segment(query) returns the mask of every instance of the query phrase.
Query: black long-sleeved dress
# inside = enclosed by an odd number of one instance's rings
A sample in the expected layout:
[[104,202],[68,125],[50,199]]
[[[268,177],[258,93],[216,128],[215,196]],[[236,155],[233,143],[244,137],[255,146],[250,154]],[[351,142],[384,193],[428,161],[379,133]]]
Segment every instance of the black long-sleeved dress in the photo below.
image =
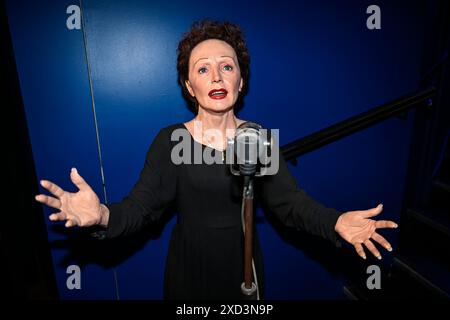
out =
[[[242,179],[232,175],[226,164],[174,164],[171,160],[172,147],[179,142],[171,141],[171,134],[176,129],[186,129],[183,122],[161,129],[149,149],[139,179],[129,194],[121,202],[108,205],[110,216],[106,234],[109,238],[127,235],[137,231],[147,223],[158,220],[167,208],[175,206],[178,217],[171,236],[165,270],[164,295],[165,299],[239,299],[243,297],[240,288],[243,278],[243,234],[241,220],[242,190]],[[339,243],[334,228],[340,212],[325,207],[308,196],[305,191],[297,187],[295,180],[289,171],[286,163],[280,155],[279,172],[275,175],[258,178],[255,183],[255,197],[266,208],[273,212],[285,225],[297,228],[330,240],[335,244]],[[260,296],[263,296],[263,267],[260,247],[256,231],[254,240],[254,256]],[[200,144],[189,135],[192,152],[195,147],[215,155],[222,152]]]

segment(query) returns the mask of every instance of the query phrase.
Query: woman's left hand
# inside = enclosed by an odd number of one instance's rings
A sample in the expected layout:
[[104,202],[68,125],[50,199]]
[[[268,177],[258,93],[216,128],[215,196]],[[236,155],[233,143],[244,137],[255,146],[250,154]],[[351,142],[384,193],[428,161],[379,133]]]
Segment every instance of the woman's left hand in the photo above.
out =
[[363,243],[376,258],[381,259],[381,254],[370,239],[373,239],[387,250],[392,252],[392,248],[389,242],[382,236],[376,232],[376,229],[383,228],[397,228],[397,224],[392,221],[382,220],[377,221],[369,218],[379,215],[383,209],[383,205],[381,204],[376,207],[368,210],[352,211],[347,212],[341,215],[338,219],[334,230],[345,240],[354,246],[359,256],[366,260],[366,256],[362,245]]

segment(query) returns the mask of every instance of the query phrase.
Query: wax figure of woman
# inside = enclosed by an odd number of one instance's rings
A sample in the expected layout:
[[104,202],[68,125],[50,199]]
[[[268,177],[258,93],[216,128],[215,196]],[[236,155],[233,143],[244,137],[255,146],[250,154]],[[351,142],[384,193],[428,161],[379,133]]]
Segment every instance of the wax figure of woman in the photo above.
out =
[[[195,148],[220,156],[225,151],[226,139],[233,136],[236,128],[245,121],[236,117],[235,108],[244,95],[248,85],[250,57],[240,28],[235,24],[204,20],[194,24],[179,43],[177,65],[179,79],[184,95],[197,115],[190,121],[171,125],[161,129],[149,148],[140,177],[130,192],[121,202],[105,205],[100,203],[98,196],[76,170],[72,169],[70,178],[80,191],[74,193],[66,191],[48,180],[41,180],[41,185],[54,195],[36,195],[36,200],[58,210],[48,217],[53,221],[65,221],[65,227],[100,225],[104,227],[108,238],[124,236],[137,232],[146,224],[157,221],[165,210],[175,204],[177,215],[177,222],[172,232],[166,264],[164,287],[164,297],[170,299],[238,299],[243,297],[240,288],[243,278],[243,234],[241,222],[242,187],[238,178],[230,174],[228,166],[224,163],[204,164],[174,163],[172,151],[177,142],[171,140],[173,132],[184,130],[188,135],[193,152]],[[358,255],[365,259],[364,245],[375,257],[382,258],[373,241],[391,252],[391,245],[376,230],[382,228],[393,228],[397,226],[393,221],[373,220],[383,209],[382,205],[365,210],[342,212],[326,207],[309,197],[305,191],[298,187],[284,160],[280,157],[278,174],[257,179],[256,199],[280,219],[284,224],[325,238],[336,244],[344,240],[354,246]],[[254,257],[260,297],[263,296],[264,283],[261,252],[256,233],[254,248]]]

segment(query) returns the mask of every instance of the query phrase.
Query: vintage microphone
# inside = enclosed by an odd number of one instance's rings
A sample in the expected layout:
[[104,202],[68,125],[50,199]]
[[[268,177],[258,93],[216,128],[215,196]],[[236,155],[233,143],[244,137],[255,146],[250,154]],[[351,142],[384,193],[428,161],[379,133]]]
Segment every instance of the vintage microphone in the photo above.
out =
[[242,221],[244,233],[244,281],[241,286],[242,293],[249,299],[255,299],[259,300],[259,293],[255,267],[253,259],[253,217],[254,177],[259,177],[268,174],[273,174],[273,171],[268,170],[269,160],[273,153],[273,147],[276,139],[271,139],[271,131],[263,129],[260,125],[253,122],[246,122],[237,127],[234,137],[228,140],[227,147],[227,163],[230,164],[230,170],[233,175],[239,176],[243,176],[244,180],[243,192],[242,215]]

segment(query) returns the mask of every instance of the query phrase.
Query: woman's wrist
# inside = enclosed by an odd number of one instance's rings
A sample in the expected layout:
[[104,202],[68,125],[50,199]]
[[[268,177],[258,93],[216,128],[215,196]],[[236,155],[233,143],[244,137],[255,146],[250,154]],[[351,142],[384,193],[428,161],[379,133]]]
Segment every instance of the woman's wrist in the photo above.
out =
[[107,227],[108,226],[109,218],[109,209],[104,204],[100,204],[100,220],[99,225],[103,227]]

